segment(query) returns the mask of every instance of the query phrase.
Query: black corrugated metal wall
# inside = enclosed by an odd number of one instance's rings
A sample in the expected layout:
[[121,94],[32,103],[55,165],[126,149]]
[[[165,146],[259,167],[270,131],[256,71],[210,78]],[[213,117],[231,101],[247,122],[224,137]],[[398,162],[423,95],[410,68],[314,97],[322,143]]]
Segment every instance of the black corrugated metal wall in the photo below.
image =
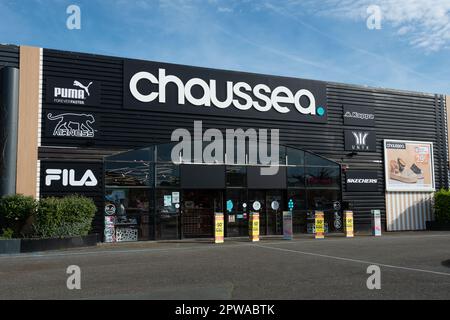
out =
[[18,68],[19,66],[19,48],[18,46],[10,45],[0,45],[0,68],[3,67],[14,67]]
[[[379,187],[377,192],[347,192],[343,174],[343,200],[353,202],[357,229],[370,224],[370,209],[381,209],[384,221],[385,215],[383,156],[383,139],[399,139],[429,141],[434,143],[436,188],[448,186],[447,169],[447,150],[445,100],[443,96],[355,86],[332,83],[327,83],[328,121],[326,125],[320,124],[235,118],[229,117],[225,119],[219,117],[205,115],[201,117],[193,115],[127,110],[122,109],[123,81],[123,59],[50,50],[44,50],[44,92],[46,77],[53,76],[88,79],[101,82],[101,108],[96,108],[85,106],[60,106],[43,103],[43,123],[42,146],[39,153],[39,159],[100,161],[103,155],[168,141],[173,130],[177,128],[193,128],[193,120],[203,120],[204,128],[279,128],[281,143],[306,149],[347,165],[351,169],[378,170]],[[69,148],[53,148],[61,146],[61,138],[45,137],[45,111],[59,111],[68,112],[93,112],[100,121],[99,130],[101,137],[91,142],[77,139],[64,139],[64,146]],[[353,128],[343,125],[343,105],[370,106],[375,108],[376,127],[363,129],[377,131],[377,152],[361,152],[350,158],[344,148],[344,129]],[[6,48],[0,47],[0,60],[10,52]],[[96,221],[97,228],[103,228],[100,216]],[[93,196],[99,201],[104,196],[100,193]]]

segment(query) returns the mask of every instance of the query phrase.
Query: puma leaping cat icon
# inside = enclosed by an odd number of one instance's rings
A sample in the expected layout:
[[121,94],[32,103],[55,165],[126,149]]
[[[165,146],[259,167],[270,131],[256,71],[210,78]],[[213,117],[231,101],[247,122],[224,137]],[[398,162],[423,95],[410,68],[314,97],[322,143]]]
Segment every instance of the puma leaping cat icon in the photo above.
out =
[[90,95],[89,88],[93,83],[94,82],[90,82],[87,86],[85,86],[81,83],[80,82],[75,80],[73,84],[75,86],[81,88],[86,92],[89,97]]

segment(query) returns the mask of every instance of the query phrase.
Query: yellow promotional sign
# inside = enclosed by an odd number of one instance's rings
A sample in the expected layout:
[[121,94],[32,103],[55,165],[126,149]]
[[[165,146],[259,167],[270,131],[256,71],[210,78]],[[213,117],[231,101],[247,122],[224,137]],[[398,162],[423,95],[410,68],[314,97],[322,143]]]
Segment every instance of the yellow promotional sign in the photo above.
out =
[[344,213],[345,219],[345,231],[346,237],[354,237],[354,225],[353,212],[351,211],[345,211],[345,215]]
[[249,233],[250,239],[252,242],[256,242],[259,241],[259,230],[260,226],[259,213],[252,213],[250,214],[249,225]]
[[315,238],[318,239],[323,239],[324,237],[324,215],[323,211],[316,211],[315,216]]
[[224,241],[224,217],[223,213],[215,213],[215,243],[223,243]]

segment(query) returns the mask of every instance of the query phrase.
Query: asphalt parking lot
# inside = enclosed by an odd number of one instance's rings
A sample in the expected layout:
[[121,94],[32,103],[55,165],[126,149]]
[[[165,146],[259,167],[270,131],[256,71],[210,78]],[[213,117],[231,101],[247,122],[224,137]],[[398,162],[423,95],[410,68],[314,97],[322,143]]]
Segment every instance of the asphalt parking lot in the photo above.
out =
[[[251,299],[450,299],[450,232],[406,232],[385,234],[381,237],[361,236],[350,239],[334,236],[319,241],[305,235],[290,242],[279,239],[264,239],[257,243],[251,243],[244,239],[227,240],[224,244],[216,245],[208,241],[153,242],[103,245],[92,248],[11,256],[0,256],[0,299]],[[81,270],[81,290],[69,290],[66,285],[67,277],[66,270],[69,265],[78,265]],[[375,264],[381,268],[381,289],[368,290],[366,283],[368,276],[367,267]]]

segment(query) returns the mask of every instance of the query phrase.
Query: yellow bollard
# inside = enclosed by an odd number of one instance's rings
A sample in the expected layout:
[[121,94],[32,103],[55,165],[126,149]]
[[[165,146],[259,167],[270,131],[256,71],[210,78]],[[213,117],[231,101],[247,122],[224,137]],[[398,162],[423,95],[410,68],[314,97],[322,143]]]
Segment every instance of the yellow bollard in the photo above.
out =
[[215,213],[215,243],[223,243],[224,241],[224,214],[222,213]]
[[259,241],[259,213],[250,213],[249,224],[249,231],[250,241],[255,242]]
[[315,239],[323,239],[325,238],[324,233],[324,215],[323,211],[316,211],[315,214]]
[[354,237],[354,226],[353,211],[345,211],[344,215],[345,217],[345,233],[346,237]]

